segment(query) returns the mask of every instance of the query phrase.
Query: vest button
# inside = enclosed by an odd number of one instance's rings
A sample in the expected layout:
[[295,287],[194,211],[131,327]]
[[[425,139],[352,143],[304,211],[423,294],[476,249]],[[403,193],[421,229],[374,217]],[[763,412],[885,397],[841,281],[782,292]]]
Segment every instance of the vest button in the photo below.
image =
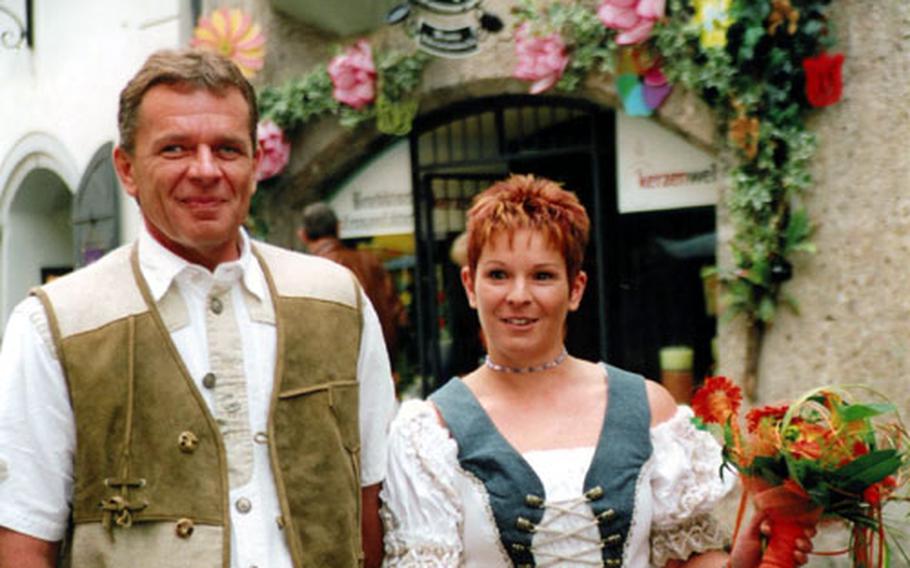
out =
[[519,530],[532,533],[535,532],[535,526],[533,522],[526,518],[519,516],[516,520],[515,525]]
[[214,388],[216,381],[216,374],[209,372],[204,375],[202,381],[203,386],[208,389]]
[[525,504],[531,507],[540,508],[544,506],[544,499],[538,496],[532,494],[528,494],[525,498]]
[[193,534],[194,530],[194,522],[190,519],[186,518],[182,518],[177,521],[175,529],[177,536],[184,539],[188,539]]
[[604,489],[600,486],[595,486],[583,494],[589,501],[599,500],[604,494]]
[[178,438],[178,445],[181,451],[185,453],[190,453],[194,452],[198,445],[199,439],[192,431],[183,431]]
[[217,315],[222,313],[224,307],[222,302],[219,298],[215,297],[216,298],[211,298],[210,303],[210,308],[213,313]]
[[246,514],[250,512],[252,505],[251,501],[248,498],[242,497],[235,502],[235,507],[238,512],[242,514]]

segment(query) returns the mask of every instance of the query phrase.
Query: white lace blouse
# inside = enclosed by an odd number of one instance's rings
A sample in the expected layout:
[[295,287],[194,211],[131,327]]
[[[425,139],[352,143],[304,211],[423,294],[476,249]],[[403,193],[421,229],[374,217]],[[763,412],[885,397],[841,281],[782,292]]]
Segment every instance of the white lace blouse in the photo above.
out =
[[[459,467],[456,443],[438,420],[433,406],[425,401],[405,401],[391,427],[389,468],[382,492],[386,567],[506,567],[512,564],[501,542],[483,482]],[[711,435],[693,428],[691,409],[682,405],[671,419],[651,429],[653,454],[641,469],[636,488],[633,520],[623,553],[623,566],[634,568],[652,566],[663,567],[670,558],[687,559],[692,553],[721,548],[726,539],[709,514],[734,483],[732,474],[722,480],[718,474],[721,463],[720,447]],[[602,566],[599,529],[583,494],[583,481],[594,454],[594,446],[526,452],[522,455],[542,482],[546,495],[545,514],[532,539],[532,549],[538,566]]]

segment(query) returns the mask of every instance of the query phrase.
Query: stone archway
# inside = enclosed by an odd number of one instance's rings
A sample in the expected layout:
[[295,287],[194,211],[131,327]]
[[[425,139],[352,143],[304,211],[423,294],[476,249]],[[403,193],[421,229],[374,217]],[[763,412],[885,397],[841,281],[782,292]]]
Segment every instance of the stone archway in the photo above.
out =
[[[295,137],[289,175],[278,185],[267,189],[268,193],[263,199],[263,217],[269,227],[268,239],[277,244],[294,248],[296,244],[295,234],[298,212],[307,203],[320,198],[326,188],[358,167],[364,159],[389,143],[389,137],[381,134],[371,124],[352,129],[343,127],[333,118],[325,118],[306,125]],[[499,45],[474,59],[455,61],[439,60],[430,65],[418,92],[421,116],[466,100],[501,95],[527,93],[527,85],[510,77],[511,46]],[[691,92],[678,87],[654,116],[661,125],[681,135],[696,146],[710,150],[714,147],[716,128],[714,114],[704,102]],[[601,106],[618,108],[619,101],[611,75],[601,75],[590,78],[579,91],[567,96],[592,102]]]
[[0,312],[5,321],[13,307],[27,295],[29,288],[41,283],[43,277],[72,265],[72,227],[70,219],[74,188],[78,180],[78,174],[63,146],[53,138],[44,134],[36,133],[24,137],[7,156],[0,170],[0,187],[3,191],[0,200],[0,222],[3,226],[0,241]]

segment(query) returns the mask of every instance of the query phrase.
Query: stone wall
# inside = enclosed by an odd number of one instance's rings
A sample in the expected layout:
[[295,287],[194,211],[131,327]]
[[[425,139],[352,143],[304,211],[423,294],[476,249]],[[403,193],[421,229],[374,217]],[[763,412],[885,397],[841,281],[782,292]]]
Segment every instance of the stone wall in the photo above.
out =
[[[834,2],[830,11],[838,38],[837,51],[845,53],[843,100],[811,117],[810,128],[818,135],[818,150],[811,170],[816,184],[805,199],[815,225],[816,254],[797,257],[794,279],[783,289],[799,301],[799,315],[783,310],[766,335],[761,355],[758,394],[761,401],[783,400],[814,386],[827,383],[869,383],[890,396],[910,416],[910,294],[906,291],[910,273],[910,158],[906,140],[910,122],[910,3],[898,0],[843,0]],[[743,333],[740,321],[723,328],[722,370],[734,378],[742,373]]]

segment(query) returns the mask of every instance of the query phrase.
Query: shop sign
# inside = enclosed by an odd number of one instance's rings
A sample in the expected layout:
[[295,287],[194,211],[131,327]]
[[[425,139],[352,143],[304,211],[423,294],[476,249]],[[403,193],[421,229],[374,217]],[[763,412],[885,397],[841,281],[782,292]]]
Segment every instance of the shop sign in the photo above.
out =
[[414,233],[413,201],[409,144],[407,140],[401,140],[381,153],[342,184],[327,202],[334,209],[339,220],[339,235],[342,239]]
[[413,0],[416,4],[429,10],[439,13],[464,13],[474,8],[479,4],[479,0]]
[[476,53],[479,48],[477,27],[467,26],[458,28],[448,29],[437,27],[426,21],[421,21],[419,27],[418,44],[420,48],[429,53],[442,57],[465,57]]
[[617,112],[616,120],[617,176],[619,211],[623,213],[716,205],[722,176],[718,159],[693,145],[677,134],[670,131],[651,119],[627,116]]

